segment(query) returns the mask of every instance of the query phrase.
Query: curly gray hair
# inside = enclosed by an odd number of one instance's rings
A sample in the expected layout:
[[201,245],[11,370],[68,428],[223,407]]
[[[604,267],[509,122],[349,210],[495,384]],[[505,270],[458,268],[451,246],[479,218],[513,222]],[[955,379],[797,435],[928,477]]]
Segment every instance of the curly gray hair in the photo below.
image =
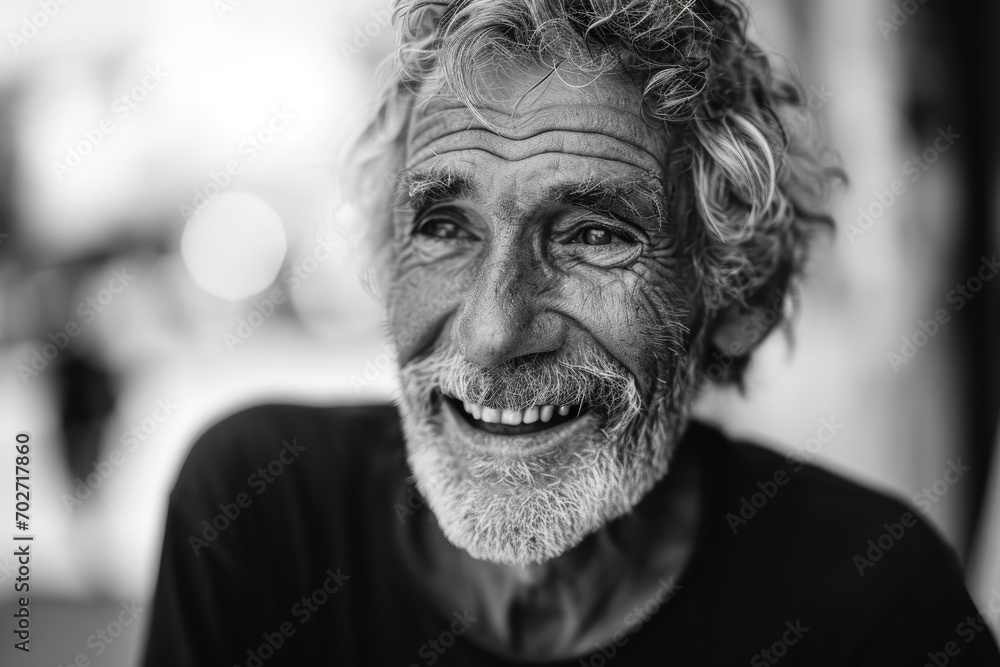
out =
[[[790,75],[780,72],[746,34],[747,12],[740,0],[396,0],[393,13],[398,48],[383,66],[375,113],[352,147],[347,177],[353,180],[348,190],[371,222],[366,233],[376,264],[385,262],[391,246],[391,206],[395,174],[400,169],[410,111],[432,95],[448,91],[476,111],[475,73],[479,67],[520,60],[545,66],[553,73],[566,61],[595,74],[613,71],[628,73],[642,84],[642,114],[670,128],[673,186],[687,210],[681,211],[683,244],[692,257],[697,288],[697,310],[708,328],[726,306],[775,309],[783,319],[795,279],[804,269],[812,229],[833,224],[816,206],[843,175],[828,151],[820,147],[810,124],[788,120],[809,114],[801,88]],[[740,380],[750,351],[727,368],[722,379]]]

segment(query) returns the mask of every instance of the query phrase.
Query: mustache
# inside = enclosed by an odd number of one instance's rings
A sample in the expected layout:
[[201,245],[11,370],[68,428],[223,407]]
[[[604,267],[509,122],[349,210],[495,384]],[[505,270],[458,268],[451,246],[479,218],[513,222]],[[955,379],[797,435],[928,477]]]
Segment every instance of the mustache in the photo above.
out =
[[556,355],[549,353],[519,357],[490,368],[480,367],[467,360],[451,345],[434,350],[429,356],[410,362],[400,370],[403,381],[409,388],[418,390],[421,400],[429,403],[434,397],[435,390],[459,400],[500,409],[519,410],[535,405],[556,405],[585,406],[602,412],[608,421],[607,429],[616,431],[640,417],[644,410],[638,380],[623,364],[601,350],[586,348]]

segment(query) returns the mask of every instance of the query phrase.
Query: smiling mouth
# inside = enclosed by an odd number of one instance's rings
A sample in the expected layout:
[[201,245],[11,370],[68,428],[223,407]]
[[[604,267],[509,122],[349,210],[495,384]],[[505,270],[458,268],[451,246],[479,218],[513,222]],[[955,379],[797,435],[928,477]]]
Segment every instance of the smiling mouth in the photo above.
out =
[[587,405],[534,405],[521,410],[503,410],[462,401],[447,395],[442,397],[465,422],[479,431],[496,435],[523,435],[535,433],[558,427],[583,417],[589,410]]

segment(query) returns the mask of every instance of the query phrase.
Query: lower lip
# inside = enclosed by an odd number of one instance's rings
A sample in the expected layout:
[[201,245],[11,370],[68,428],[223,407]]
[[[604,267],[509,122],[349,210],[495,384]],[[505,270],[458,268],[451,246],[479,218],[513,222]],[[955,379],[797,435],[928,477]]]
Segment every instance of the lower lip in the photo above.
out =
[[450,401],[441,400],[440,409],[449,428],[458,434],[463,443],[470,448],[492,454],[499,455],[507,454],[514,455],[541,454],[573,441],[587,431],[592,432],[598,428],[597,416],[591,411],[563,424],[533,433],[518,435],[505,435],[493,434],[477,429],[458,414],[455,407]]

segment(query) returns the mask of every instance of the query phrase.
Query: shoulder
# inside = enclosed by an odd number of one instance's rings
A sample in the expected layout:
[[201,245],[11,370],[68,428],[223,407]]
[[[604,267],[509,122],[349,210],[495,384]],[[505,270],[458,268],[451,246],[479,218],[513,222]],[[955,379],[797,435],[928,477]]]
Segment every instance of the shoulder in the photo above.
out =
[[155,606],[149,664],[232,664],[244,659],[229,652],[234,648],[259,645],[261,631],[285,624],[300,595],[316,588],[318,574],[343,565],[350,573],[358,569],[350,558],[372,525],[357,509],[364,506],[385,507],[385,526],[393,519],[387,502],[372,502],[401,478],[403,467],[397,416],[391,406],[326,408],[297,405],[263,405],[238,411],[209,427],[192,446],[177,478],[168,503]]
[[328,484],[361,466],[375,466],[380,459],[394,456],[400,448],[401,438],[396,410],[390,405],[335,407],[321,407],[291,404],[264,404],[243,409],[221,419],[205,430],[192,446],[180,471],[171,496],[172,503],[190,503],[199,498],[214,499],[245,491],[260,493],[279,476],[287,475],[300,481],[317,478],[316,482]]
[[895,579],[905,578],[932,568],[958,569],[958,562],[955,554],[918,510],[897,497],[876,490],[793,456],[784,456],[769,448],[751,442],[730,440],[723,437],[717,450],[721,511],[734,538],[773,543],[791,557],[829,563],[834,572],[864,580],[882,561],[893,562],[885,570],[891,570]]
[[[753,443],[733,441],[716,432],[713,452],[716,529],[716,565],[729,570],[728,577],[750,582],[731,585],[752,589],[746,597],[777,617],[813,619],[813,636],[835,651],[852,651],[854,664],[867,664],[861,657],[913,655],[919,658],[925,652],[954,639],[968,617],[977,613],[965,587],[958,557],[918,510],[901,500],[828,471]],[[978,641],[977,648],[990,652],[991,637]]]
[[954,555],[924,518],[921,512],[900,498],[871,488],[794,456],[784,456],[769,448],[747,441],[729,441],[722,447],[729,506],[727,510],[746,520],[733,532],[750,531],[757,522],[761,532],[788,533],[791,528],[803,549],[842,551],[848,544],[862,551],[867,549],[869,540],[883,545],[882,552],[892,551],[897,544],[907,551],[923,554],[924,558],[957,563]]

